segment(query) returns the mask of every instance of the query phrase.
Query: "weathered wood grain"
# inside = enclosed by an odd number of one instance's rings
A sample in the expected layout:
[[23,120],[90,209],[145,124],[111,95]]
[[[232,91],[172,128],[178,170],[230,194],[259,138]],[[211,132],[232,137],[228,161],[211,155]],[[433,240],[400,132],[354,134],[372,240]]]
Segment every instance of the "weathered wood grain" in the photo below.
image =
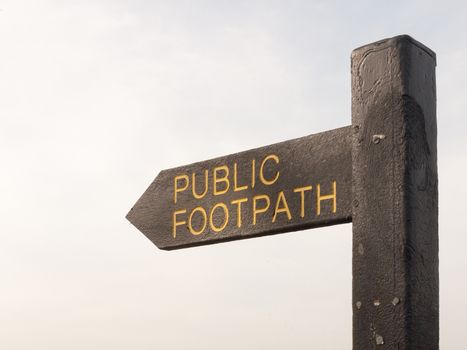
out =
[[400,36],[365,46],[354,51],[352,55],[352,117],[353,139],[352,145],[353,211],[353,350],[377,349],[438,349],[439,338],[438,327],[438,208],[437,185],[437,133],[436,124],[435,53],[408,36]]

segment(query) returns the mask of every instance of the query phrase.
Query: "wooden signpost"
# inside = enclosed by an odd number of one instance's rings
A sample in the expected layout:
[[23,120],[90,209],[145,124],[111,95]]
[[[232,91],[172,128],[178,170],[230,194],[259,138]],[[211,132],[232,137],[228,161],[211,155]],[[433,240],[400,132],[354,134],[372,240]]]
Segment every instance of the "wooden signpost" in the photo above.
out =
[[353,349],[439,349],[438,220],[436,122],[435,53],[408,36],[399,36],[357,48],[352,54],[352,125],[346,127],[161,172],[127,215],[128,219],[158,247],[167,250],[177,249],[350,222],[353,226]]

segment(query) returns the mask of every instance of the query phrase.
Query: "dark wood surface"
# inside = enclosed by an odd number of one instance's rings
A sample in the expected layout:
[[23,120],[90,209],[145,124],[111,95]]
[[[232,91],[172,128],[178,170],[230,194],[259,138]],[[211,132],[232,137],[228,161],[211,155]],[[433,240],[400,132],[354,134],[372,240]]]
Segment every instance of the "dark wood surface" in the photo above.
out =
[[[128,220],[142,232],[158,247],[167,250],[280,233],[328,225],[351,222],[351,141],[350,126],[329,131],[231,155],[163,171],[157,177],[127,215]],[[229,189],[225,192],[227,185],[225,181],[217,182],[217,195],[214,194],[214,171],[215,167],[224,167],[216,172],[217,179],[225,178],[225,166],[228,170]],[[203,198],[195,198],[192,193],[193,173],[196,181],[195,193],[199,196],[203,194],[206,169],[208,173],[208,190]],[[174,235],[174,211],[184,211],[176,214],[176,231]],[[252,163],[255,159],[255,175],[252,180]],[[322,197],[336,193],[334,209],[334,199]],[[175,204],[175,179],[177,175],[177,196]],[[229,220],[223,229],[226,218],[225,210],[228,210]],[[234,185],[235,163],[237,168],[236,174],[237,186]],[[239,204],[231,202],[240,199],[246,201]],[[267,205],[267,200],[264,196],[269,198],[269,208],[262,212]],[[241,224],[239,223],[238,210],[240,204]],[[203,211],[206,212],[206,228],[202,230],[205,224]],[[261,173],[261,164],[268,155],[264,165]],[[252,209],[256,202],[256,215]],[[195,210],[190,221],[190,215]],[[213,208],[212,219],[210,214]]]
[[353,139],[352,145],[353,189],[353,350],[375,349],[439,349],[438,320],[438,220],[436,108],[435,73],[435,53],[406,35],[363,46],[352,53],[352,117]]

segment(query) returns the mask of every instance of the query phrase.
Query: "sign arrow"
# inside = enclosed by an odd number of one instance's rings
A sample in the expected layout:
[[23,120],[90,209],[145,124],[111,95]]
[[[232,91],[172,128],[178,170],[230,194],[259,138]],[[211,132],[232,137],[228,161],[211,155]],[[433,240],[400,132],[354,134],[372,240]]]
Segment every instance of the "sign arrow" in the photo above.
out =
[[342,223],[351,222],[352,173],[351,164],[351,127],[344,127],[243,152],[163,171],[155,179],[127,215],[127,219],[152,241],[159,249],[169,250],[274,234]]

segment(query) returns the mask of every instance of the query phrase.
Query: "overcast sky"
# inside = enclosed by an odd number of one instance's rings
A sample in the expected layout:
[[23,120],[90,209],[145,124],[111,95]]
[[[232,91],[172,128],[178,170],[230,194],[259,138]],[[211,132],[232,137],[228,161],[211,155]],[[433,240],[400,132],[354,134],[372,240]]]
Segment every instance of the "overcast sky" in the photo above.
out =
[[11,350],[90,350],[157,349],[166,350],[295,349],[351,349],[351,224],[171,252],[160,251],[125,219],[126,213],[161,170],[350,124],[350,53],[356,47],[397,34],[409,34],[437,52],[440,217],[441,347],[445,349],[467,349],[465,330],[467,322],[467,267],[465,215],[467,153],[467,4],[463,1],[160,1],[118,0],[44,1],[0,0],[0,329],[0,348]]

